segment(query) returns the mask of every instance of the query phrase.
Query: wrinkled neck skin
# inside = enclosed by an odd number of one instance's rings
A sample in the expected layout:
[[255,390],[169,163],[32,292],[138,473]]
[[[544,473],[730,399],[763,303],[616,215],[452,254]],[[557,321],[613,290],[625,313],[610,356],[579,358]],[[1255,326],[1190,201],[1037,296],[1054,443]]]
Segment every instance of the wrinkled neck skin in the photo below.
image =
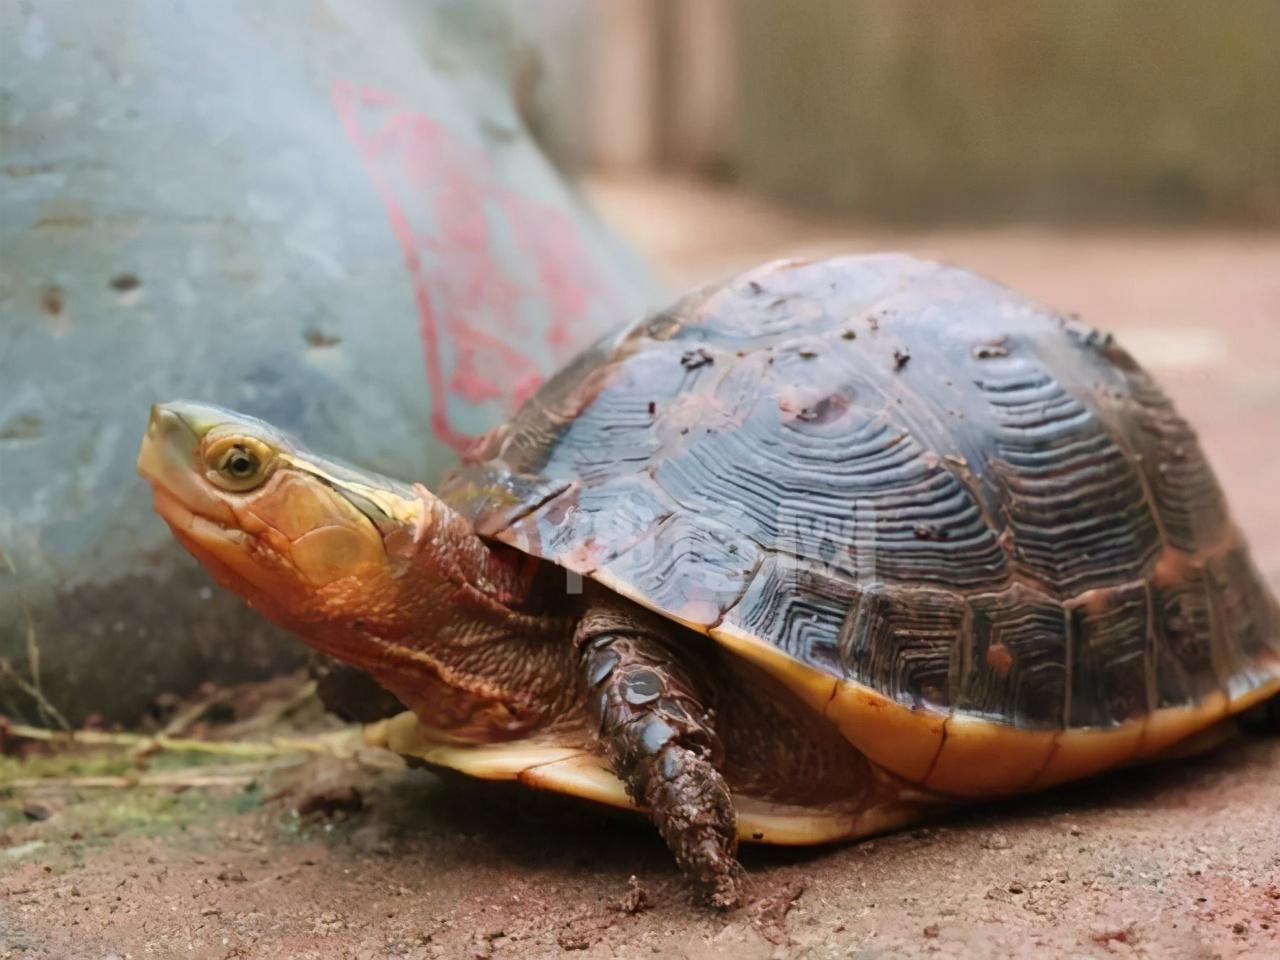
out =
[[[494,742],[525,736],[563,716],[576,696],[576,672],[571,661],[571,636],[576,618],[563,593],[550,590],[554,569],[509,547],[483,541],[460,516],[432,496],[427,498],[426,534],[414,537],[403,548],[406,570],[393,617],[384,624],[372,621],[350,625],[359,645],[370,652],[363,666],[402,700],[441,741]],[[400,549],[392,541],[388,551]]]
[[387,559],[326,584],[289,591],[257,588],[215,556],[176,530],[216,577],[275,622],[294,633],[315,649],[365,670],[416,713],[431,735],[443,742],[488,743],[524,737],[564,716],[576,695],[576,674],[570,661],[574,619],[563,592],[550,589],[552,568],[507,547],[482,541],[463,518],[422,489],[423,512],[418,522],[382,531]]

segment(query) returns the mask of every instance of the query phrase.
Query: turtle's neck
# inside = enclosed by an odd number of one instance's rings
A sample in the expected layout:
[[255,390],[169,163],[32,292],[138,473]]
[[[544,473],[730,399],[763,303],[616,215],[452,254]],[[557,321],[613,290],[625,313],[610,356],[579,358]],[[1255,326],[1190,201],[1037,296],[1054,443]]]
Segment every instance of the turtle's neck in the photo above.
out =
[[424,511],[410,538],[397,543],[390,536],[386,543],[404,559],[394,613],[359,624],[363,666],[444,738],[486,742],[518,738],[562,715],[577,694],[570,639],[575,621],[569,598],[553,587],[562,581],[545,563],[477,536],[467,521],[421,487]]

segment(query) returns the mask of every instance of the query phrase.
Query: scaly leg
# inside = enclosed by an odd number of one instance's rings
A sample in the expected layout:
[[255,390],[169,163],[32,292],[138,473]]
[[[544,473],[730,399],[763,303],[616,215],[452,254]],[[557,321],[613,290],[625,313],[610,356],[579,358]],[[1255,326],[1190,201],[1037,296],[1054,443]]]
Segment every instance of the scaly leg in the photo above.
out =
[[651,626],[628,622],[625,615],[612,611],[586,617],[577,634],[587,689],[587,713],[614,771],[637,803],[645,806],[683,872],[700,885],[715,906],[728,909],[739,902],[742,871],[736,860],[737,838],[736,815],[728,786],[716,766],[723,752],[694,672],[680,662],[678,654],[661,641]]

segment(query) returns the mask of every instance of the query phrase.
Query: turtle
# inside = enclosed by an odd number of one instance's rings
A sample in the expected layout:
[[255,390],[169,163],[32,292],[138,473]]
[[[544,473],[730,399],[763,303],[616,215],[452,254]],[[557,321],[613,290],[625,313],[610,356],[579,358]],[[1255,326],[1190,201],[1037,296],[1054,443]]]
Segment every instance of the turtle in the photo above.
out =
[[715,906],[732,907],[743,895],[738,843],[818,844],[882,833],[981,799],[1026,793],[1213,742],[1280,692],[1280,607],[1257,570],[1194,432],[1157,383],[1112,337],[964,269],[898,253],[773,262],[696,292],[605,337],[544,384],[509,421],[479,440],[435,491],[325,459],[268,424],[212,406],[180,401],[154,407],[138,460],[160,514],[215,578],[318,650],[370,675],[407,710],[369,726],[368,739],[429,764],[641,811],[656,825],[682,870]]

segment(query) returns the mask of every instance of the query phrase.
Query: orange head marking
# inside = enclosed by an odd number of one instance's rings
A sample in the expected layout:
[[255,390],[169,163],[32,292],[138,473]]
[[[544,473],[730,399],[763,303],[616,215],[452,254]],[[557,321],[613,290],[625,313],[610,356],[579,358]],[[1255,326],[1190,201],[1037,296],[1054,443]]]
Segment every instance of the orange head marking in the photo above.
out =
[[359,639],[369,633],[395,632],[406,567],[431,521],[431,499],[401,483],[314,456],[287,435],[259,421],[212,406],[179,402],[154,406],[138,459],[139,472],[152,484],[156,508],[180,540],[222,583],[280,624],[301,633],[314,646],[357,663],[376,655],[373,647]]

